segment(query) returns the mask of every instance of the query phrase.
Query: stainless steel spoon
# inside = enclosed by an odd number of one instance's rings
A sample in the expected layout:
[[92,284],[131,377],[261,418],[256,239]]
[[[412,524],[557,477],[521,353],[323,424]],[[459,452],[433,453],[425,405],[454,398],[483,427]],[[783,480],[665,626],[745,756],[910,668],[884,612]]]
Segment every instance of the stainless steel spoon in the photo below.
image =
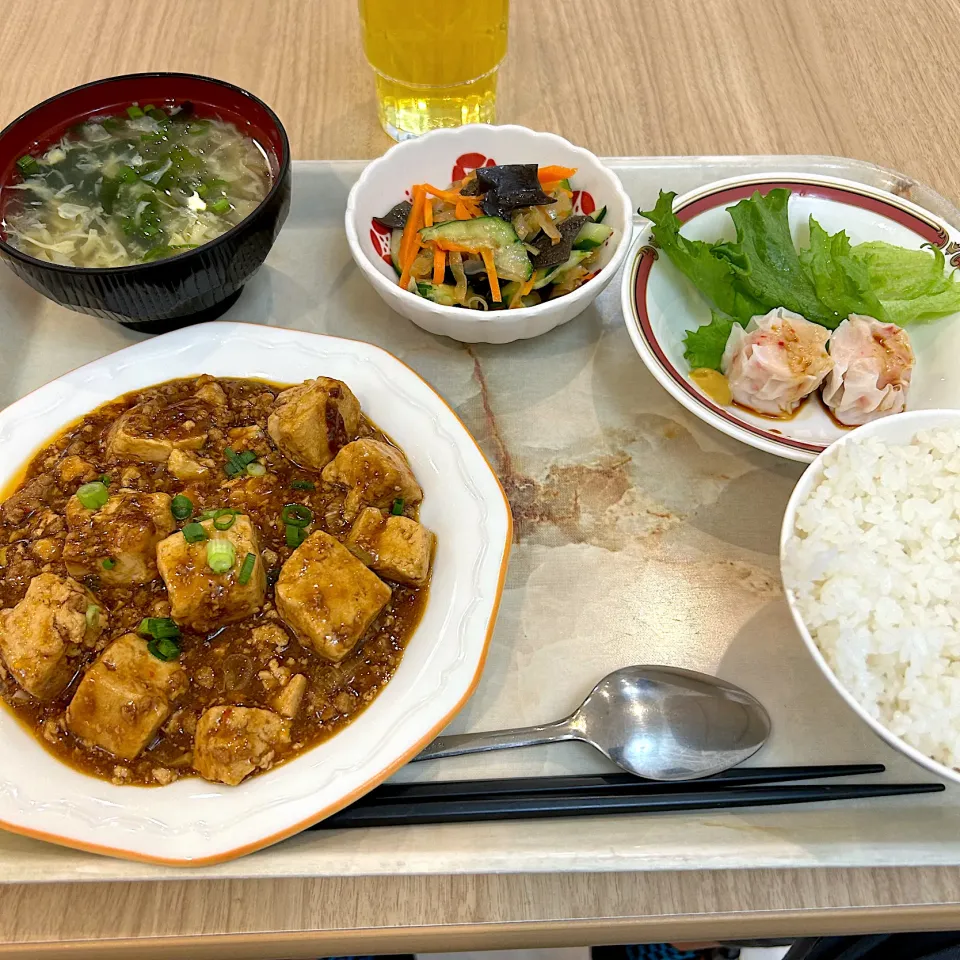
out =
[[545,725],[439,737],[413,760],[417,761],[576,739],[591,744],[627,772],[652,780],[669,781],[696,779],[719,773],[744,761],[762,747],[770,732],[770,718],[762,705],[746,691],[717,678],[681,668],[661,666],[629,666],[604,677],[575,712],[561,721]]

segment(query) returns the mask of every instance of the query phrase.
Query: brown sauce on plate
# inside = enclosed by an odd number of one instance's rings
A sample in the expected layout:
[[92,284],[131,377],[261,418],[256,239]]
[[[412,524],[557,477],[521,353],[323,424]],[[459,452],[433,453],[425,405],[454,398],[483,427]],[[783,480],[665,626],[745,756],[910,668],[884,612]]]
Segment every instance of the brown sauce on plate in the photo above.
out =
[[[100,651],[81,652],[75,675],[62,693],[45,702],[25,693],[7,670],[0,668],[0,699],[53,755],[85,773],[124,784],[153,785],[196,774],[191,766],[197,720],[212,705],[236,705],[274,710],[279,688],[292,674],[306,676],[306,691],[290,727],[290,743],[278,746],[273,764],[282,762],[331,737],[365,709],[393,676],[425,607],[429,585],[417,588],[389,582],[393,596],[354,650],[336,664],[303,647],[276,612],[273,586],[282,565],[291,555],[280,514],[286,504],[301,503],[313,512],[311,531],[323,530],[342,542],[351,526],[342,515],[344,491],[322,482],[319,474],[300,469],[277,450],[266,436],[266,420],[283,386],[250,379],[216,379],[205,377],[172,381],[125,395],[96,409],[59,433],[40,450],[4,494],[0,517],[0,609],[13,607],[23,598],[33,578],[44,572],[68,578],[62,554],[68,531],[65,514],[82,480],[62,478],[62,465],[67,457],[79,458],[111,482],[109,487],[190,497],[196,514],[205,509],[232,507],[248,517],[257,530],[267,581],[266,603],[252,616],[204,634],[182,628],[180,660],[190,684],[150,744],[134,760],[123,760],[72,735],[64,724],[64,713],[85,671]],[[183,482],[170,473],[165,463],[111,455],[107,449],[108,432],[122,413],[147,400],[157,408],[144,433],[160,435],[203,433],[207,439],[191,453],[212,466],[204,478]],[[141,586],[108,586],[93,575],[77,578],[94,596],[108,616],[107,642],[135,630],[145,617],[169,617],[170,607],[164,583],[159,577]],[[228,478],[224,470],[226,446],[254,450],[267,471],[262,475]],[[201,383],[217,383],[228,399],[220,410],[192,411],[190,403]],[[371,421],[361,416],[359,436],[393,443]],[[231,439],[231,431],[253,428],[257,439]],[[417,507],[406,505],[403,514],[416,520]],[[297,488],[311,482],[315,489]]]

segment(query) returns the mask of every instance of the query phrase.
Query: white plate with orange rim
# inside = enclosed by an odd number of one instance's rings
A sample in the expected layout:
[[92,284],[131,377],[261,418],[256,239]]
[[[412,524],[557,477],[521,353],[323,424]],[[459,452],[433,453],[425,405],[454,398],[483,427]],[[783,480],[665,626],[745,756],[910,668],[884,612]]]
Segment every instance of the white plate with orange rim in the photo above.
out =
[[[644,221],[630,252],[621,290],[623,315],[633,343],[649,371],[672,396],[703,421],[731,437],[763,451],[792,460],[810,462],[831,443],[850,431],[832,419],[816,395],[805,401],[791,419],[776,420],[738,406],[721,406],[690,377],[690,367],[684,356],[684,334],[711,319],[709,304],[691,283],[652,243],[650,221]],[[808,218],[812,215],[831,234],[844,229],[853,244],[876,240],[914,249],[931,244],[943,250],[949,264],[960,267],[960,231],[908,200],[866,185],[827,176],[776,172],[717,180],[675,199],[674,208],[686,237],[708,241],[735,240],[735,230],[727,208],[758,191],[764,194],[777,187],[790,188],[789,220],[795,244],[804,245],[808,242]],[[960,407],[960,381],[955,372],[955,359],[960,353],[960,316],[954,315],[906,328],[917,358],[907,402],[907,410]]]
[[512,522],[504,491],[473,438],[443,399],[409,367],[379,347],[367,343],[255,324],[214,322],[184,329],[131,346],[65,374],[0,411],[0,488],[6,487],[40,446],[69,423],[122,394],[163,381],[205,373],[293,384],[322,374],[344,380],[356,394],[365,413],[402,447],[424,492],[421,520],[438,535],[428,603],[394,676],[372,703],[340,732],[292,760],[233,787],[191,778],[152,788],[118,785],[84,774],[47,752],[9,710],[0,707],[0,828],[84,850],[155,863],[191,866],[222,862],[282,840],[339,810],[374,787],[422,749],[455,716],[480,679],[503,587],[512,535]]

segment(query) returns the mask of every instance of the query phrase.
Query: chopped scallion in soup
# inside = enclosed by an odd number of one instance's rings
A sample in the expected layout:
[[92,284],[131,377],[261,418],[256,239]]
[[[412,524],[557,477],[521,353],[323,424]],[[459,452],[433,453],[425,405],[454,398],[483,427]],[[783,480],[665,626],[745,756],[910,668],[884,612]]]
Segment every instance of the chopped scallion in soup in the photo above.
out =
[[3,186],[3,226],[8,241],[19,250],[39,259],[80,267],[118,267],[165,258],[212,241],[250,214],[271,189],[271,167],[262,148],[233,124],[216,118],[196,116],[191,104],[158,106],[134,104],[121,114],[94,118],[72,129],[48,150],[19,159],[17,181]]

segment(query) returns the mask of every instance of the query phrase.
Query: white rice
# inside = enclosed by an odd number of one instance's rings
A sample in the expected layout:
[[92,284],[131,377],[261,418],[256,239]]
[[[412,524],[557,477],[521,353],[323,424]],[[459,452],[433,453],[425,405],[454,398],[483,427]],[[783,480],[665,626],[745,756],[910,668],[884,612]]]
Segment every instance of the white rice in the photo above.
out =
[[827,453],[821,478],[797,512],[795,531],[784,552],[784,583],[794,593],[803,621],[840,681],[868,713],[921,752],[950,767],[960,767],[960,430],[933,429],[919,432],[910,443],[895,444],[874,438],[844,442]]

